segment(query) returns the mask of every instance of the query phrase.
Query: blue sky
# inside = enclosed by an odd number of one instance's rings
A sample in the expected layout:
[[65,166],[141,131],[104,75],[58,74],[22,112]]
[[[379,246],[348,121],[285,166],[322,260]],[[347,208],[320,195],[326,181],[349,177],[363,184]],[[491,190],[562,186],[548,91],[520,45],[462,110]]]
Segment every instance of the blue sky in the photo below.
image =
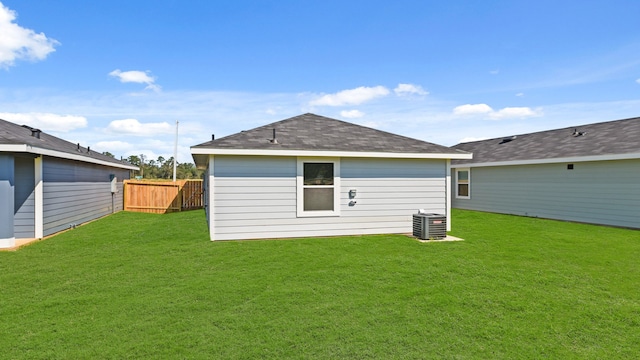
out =
[[150,158],[173,156],[175,121],[180,121],[178,162],[191,162],[189,147],[210,140],[212,133],[220,137],[307,112],[311,112],[444,145],[575,125],[640,116],[640,2],[636,0],[578,1],[402,1],[288,1],[156,0],[152,1],[0,0],[0,119],[31,125],[68,140],[122,157],[143,154]]

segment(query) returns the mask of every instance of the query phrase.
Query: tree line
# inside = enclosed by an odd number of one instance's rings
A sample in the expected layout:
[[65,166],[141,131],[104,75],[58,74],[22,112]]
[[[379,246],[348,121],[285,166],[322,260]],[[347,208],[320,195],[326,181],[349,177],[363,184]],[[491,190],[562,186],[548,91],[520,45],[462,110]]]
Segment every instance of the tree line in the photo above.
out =
[[[162,156],[160,156],[156,159],[149,159],[144,155],[142,154],[137,156],[133,155],[129,156],[126,160],[133,165],[137,166],[141,169],[138,171],[132,171],[132,175],[131,178],[140,177],[146,179],[173,179],[173,166],[174,158],[172,157],[166,159]],[[176,179],[201,179],[203,175],[203,170],[197,169],[193,163],[182,163],[178,162],[176,166]],[[108,151],[103,154],[113,157],[116,157]]]

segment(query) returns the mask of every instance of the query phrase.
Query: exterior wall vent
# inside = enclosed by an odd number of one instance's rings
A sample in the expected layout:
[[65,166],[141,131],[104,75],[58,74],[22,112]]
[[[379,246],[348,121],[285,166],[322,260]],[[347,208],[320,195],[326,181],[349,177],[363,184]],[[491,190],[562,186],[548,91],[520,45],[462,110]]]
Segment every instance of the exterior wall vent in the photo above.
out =
[[442,214],[428,213],[419,213],[413,215],[413,236],[423,240],[434,239],[444,239],[446,236],[446,216]]

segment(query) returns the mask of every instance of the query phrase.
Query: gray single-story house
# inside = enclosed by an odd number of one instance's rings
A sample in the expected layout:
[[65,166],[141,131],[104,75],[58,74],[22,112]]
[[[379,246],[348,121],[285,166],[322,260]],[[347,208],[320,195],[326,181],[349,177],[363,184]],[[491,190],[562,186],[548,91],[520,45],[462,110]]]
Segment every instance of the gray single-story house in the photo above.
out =
[[621,120],[611,121],[493,139],[457,144],[454,148],[474,153],[472,159],[452,160],[452,177],[454,181],[452,204],[454,208],[467,209],[623,227],[640,228],[640,117]]
[[399,233],[412,233],[412,216],[420,209],[430,213],[446,214],[450,220],[450,160],[455,159],[470,159],[470,153],[334,119],[308,113],[194,146],[190,150],[198,167],[207,169],[205,176],[205,203],[211,240],[221,240]]
[[50,135],[28,126],[22,126],[0,119],[0,200],[0,248],[14,247],[16,239],[37,239],[122,209],[123,204],[122,180],[129,178],[130,170],[139,169],[132,165]]

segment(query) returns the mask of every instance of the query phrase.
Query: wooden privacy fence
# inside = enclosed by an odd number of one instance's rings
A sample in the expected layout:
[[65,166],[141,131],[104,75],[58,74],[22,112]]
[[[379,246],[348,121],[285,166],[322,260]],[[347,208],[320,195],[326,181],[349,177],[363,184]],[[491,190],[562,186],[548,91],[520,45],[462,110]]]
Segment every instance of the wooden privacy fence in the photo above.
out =
[[182,180],[174,182],[145,181],[135,180],[124,180],[124,210],[127,211],[151,213],[163,213],[176,212],[187,210],[199,209],[203,207],[203,180]]

